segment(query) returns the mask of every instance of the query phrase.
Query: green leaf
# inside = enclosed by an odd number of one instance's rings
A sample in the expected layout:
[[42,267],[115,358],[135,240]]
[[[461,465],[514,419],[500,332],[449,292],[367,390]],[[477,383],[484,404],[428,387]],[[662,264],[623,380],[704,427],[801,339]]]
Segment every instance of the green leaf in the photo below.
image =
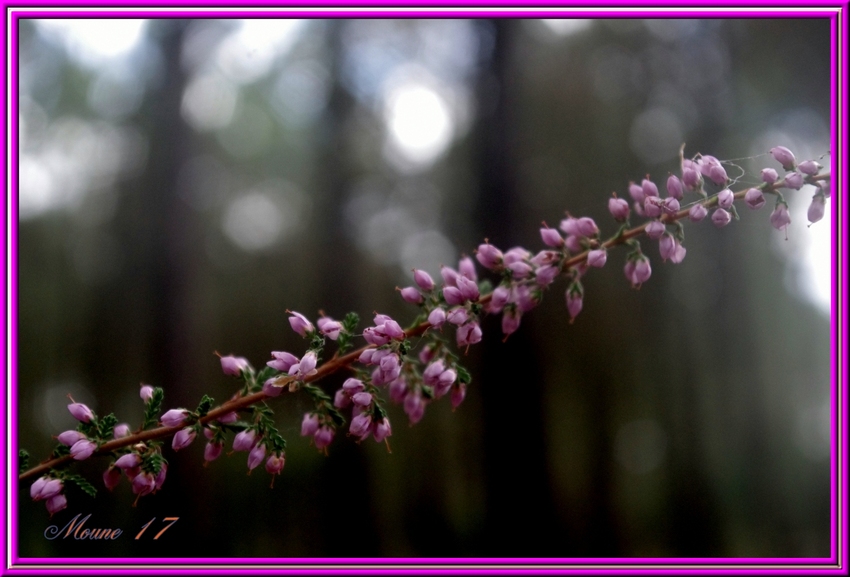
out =
[[117,423],[117,419],[113,413],[111,413],[97,420],[97,438],[103,440],[111,440],[113,436],[114,427]]
[[349,333],[353,333],[359,323],[359,315],[354,312],[348,312],[343,320],[342,325],[345,332]]
[[266,366],[258,373],[256,379],[259,384],[264,384],[265,381],[282,373],[278,370],[268,366]]
[[96,496],[97,490],[94,486],[89,483],[86,479],[79,475],[68,475],[65,477],[65,481],[70,481],[76,484],[80,489],[93,498]]
[[20,449],[18,454],[19,462],[19,472],[22,473],[26,471],[29,467],[29,459],[30,455],[26,450]]
[[336,427],[339,428],[345,425],[346,421],[340,412],[333,407],[326,407],[326,412],[330,417]]
[[153,390],[152,397],[146,406],[142,429],[144,430],[156,425],[159,416],[161,412],[164,398],[164,394],[163,389],[159,387],[155,387]]
[[200,418],[204,417],[208,413],[214,402],[212,398],[207,395],[204,395],[201,400],[197,409],[196,408],[196,412]]
[[466,384],[471,384],[471,375],[464,367],[457,365],[456,368],[459,382]]
[[60,444],[54,448],[52,455],[53,458],[57,458],[65,456],[70,454],[70,448],[64,445]]

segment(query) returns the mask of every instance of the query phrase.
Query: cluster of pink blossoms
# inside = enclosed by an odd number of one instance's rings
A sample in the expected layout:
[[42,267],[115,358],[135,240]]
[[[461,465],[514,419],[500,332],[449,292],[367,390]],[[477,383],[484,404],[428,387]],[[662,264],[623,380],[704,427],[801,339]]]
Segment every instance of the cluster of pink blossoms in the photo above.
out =
[[[425,270],[413,270],[414,285],[398,289],[405,302],[421,307],[423,321],[405,331],[397,321],[381,313],[360,334],[367,344],[348,366],[355,372],[331,397],[311,383],[319,371],[325,340],[337,341],[339,355],[348,345],[358,318],[352,313],[342,322],[323,315],[314,324],[303,314],[288,311],[291,329],[311,342],[302,357],[285,351],[273,351],[265,369],[257,373],[245,358],[228,355],[220,358],[223,373],[243,379],[245,386],[232,400],[262,391],[264,398],[279,396],[288,384],[289,391],[305,390],[312,398],[316,407],[302,416],[301,435],[310,438],[317,449],[325,451],[346,421],[340,411],[350,411],[347,433],[359,442],[370,438],[384,443],[393,432],[381,394],[385,388],[391,401],[402,405],[412,425],[421,420],[429,403],[448,395],[454,409],[464,401],[470,378],[442,334],[452,326],[457,347],[465,350],[482,340],[481,316],[499,313],[505,339],[519,328],[522,316],[539,305],[545,292],[561,274],[568,278],[565,300],[571,323],[583,309],[584,290],[582,279],[589,269],[605,267],[609,249],[621,243],[629,246],[623,274],[635,289],[650,279],[653,270],[636,237],[643,235],[657,242],[661,260],[678,264],[686,257],[682,219],[699,222],[711,214],[711,221],[718,229],[738,217],[734,201],[741,199],[753,211],[766,205],[766,193],[777,196],[769,221],[774,228],[785,232],[791,220],[781,189],[799,190],[807,184],[816,188],[807,215],[811,223],[822,220],[829,191],[821,165],[813,159],[797,163],[793,152],[779,145],[769,152],[785,171],[782,179],[773,167],[760,170],[761,184],[735,193],[728,187],[732,184],[721,161],[708,154],[681,160],[681,176],[669,174],[664,198],[650,176],[627,185],[632,204],[613,193],[607,208],[619,227],[615,235],[603,241],[596,223],[591,217],[567,215],[555,230],[544,223],[539,235],[545,247],[535,253],[518,246],[504,252],[486,240],[474,253],[479,264],[499,277],[492,292],[482,295],[475,263],[468,255],[460,259],[457,269],[442,265],[440,288]],[[234,433],[233,451],[248,451],[248,473],[264,462],[273,479],[285,467],[285,442],[274,427],[271,410],[261,399],[252,408],[251,422],[243,423],[235,410],[201,423],[213,401],[205,396],[196,412],[183,408],[167,410],[158,420],[164,427],[178,427],[170,445],[175,452],[189,447],[200,431],[208,440],[204,450],[205,465],[221,456],[227,433]],[[126,476],[138,498],[161,488],[168,468],[159,443],[137,442],[113,453],[115,458],[103,475],[104,485],[111,490]],[[79,461],[91,457],[107,440],[132,437],[129,424],[118,424],[112,415],[99,419],[87,406],[72,401],[67,408],[81,425],[58,436],[59,455],[66,454]],[[66,481],[80,479],[53,469],[32,484],[30,494],[34,501],[45,501],[50,515],[68,506],[63,491]],[[156,423],[163,391],[143,384],[139,393],[146,406],[144,429]],[[647,221],[631,229],[630,219],[633,213]],[[686,193],[695,194],[696,199],[683,207]],[[408,339],[413,335],[423,338],[413,346]],[[718,191],[710,194],[705,190],[708,183]]]

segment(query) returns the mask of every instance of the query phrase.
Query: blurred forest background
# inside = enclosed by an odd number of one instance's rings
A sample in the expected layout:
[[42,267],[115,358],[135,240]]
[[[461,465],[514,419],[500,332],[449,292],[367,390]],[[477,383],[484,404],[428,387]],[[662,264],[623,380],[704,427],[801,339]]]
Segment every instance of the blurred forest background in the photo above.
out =
[[[20,23],[19,351],[18,438],[38,461],[52,450],[51,436],[74,426],[65,394],[135,426],[142,420],[139,381],[165,388],[166,408],[194,407],[205,392],[221,402],[237,389],[212,352],[241,354],[262,367],[274,349],[302,353],[305,343],[288,327],[286,308],[316,317],[319,309],[338,319],[353,309],[366,322],[376,310],[408,323],[416,314],[392,289],[411,284],[411,267],[437,272],[487,238],[503,249],[519,244],[538,249],[540,222],[558,223],[565,211],[594,217],[605,235],[616,230],[605,199],[649,173],[660,186],[678,166],[678,146],[736,161],[745,171],[740,183],[756,182],[761,167],[780,167],[765,151],[782,144],[804,159],[828,155],[830,130],[830,33],[828,19],[718,20],[25,20]],[[78,466],[102,489],[94,500],[70,488],[68,509],[53,517],[19,490],[19,555],[36,557],[647,556],[829,556],[830,219],[807,229],[805,211],[812,191],[789,192],[793,222],[787,240],[767,223],[773,202],[718,231],[708,222],[686,225],[687,257],[681,265],[661,264],[655,241],[642,243],[653,264],[653,277],[637,292],[623,277],[624,250],[611,252],[606,268],[587,274],[584,312],[570,326],[560,282],[505,344],[496,318],[485,320],[485,340],[465,358],[474,380],[465,403],[453,413],[448,401],[433,403],[415,428],[395,405],[391,454],[370,440],[359,446],[340,433],[325,458],[298,434],[308,398],[286,394],[271,402],[288,445],[286,468],[272,490],[262,468],[247,477],[244,452],[202,467],[202,440],[178,454],[165,448],[170,467],[163,490],[134,507],[126,480],[112,494],[102,488],[103,457]],[[115,542],[47,541],[42,534],[49,523],[63,525],[78,513],[93,513],[88,525],[125,530]],[[168,516],[180,519],[160,540],[132,540],[146,522]]]

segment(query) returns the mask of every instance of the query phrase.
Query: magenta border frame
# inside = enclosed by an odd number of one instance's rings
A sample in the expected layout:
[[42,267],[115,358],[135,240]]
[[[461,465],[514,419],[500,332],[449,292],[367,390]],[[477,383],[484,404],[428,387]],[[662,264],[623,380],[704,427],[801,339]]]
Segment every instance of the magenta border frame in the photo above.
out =
[[[4,106],[3,170],[7,195],[3,210],[2,237],[4,271],[3,298],[3,375],[7,385],[3,399],[2,455],[3,523],[2,575],[112,575],[185,574],[189,575],[372,574],[529,574],[540,575],[585,574],[695,574],[742,573],[758,575],[779,574],[846,574],[848,549],[848,466],[846,457],[848,436],[847,257],[849,212],[846,203],[848,160],[848,105],[847,92],[848,0],[790,3],[753,0],[744,4],[729,0],[702,3],[659,0],[633,7],[626,3],[610,6],[597,0],[570,5],[550,0],[540,0],[525,5],[504,0],[455,2],[438,0],[407,6],[402,2],[375,0],[358,5],[340,0],[279,4],[262,0],[238,8],[219,1],[184,0],[177,5],[160,0],[141,1],[125,8],[100,0],[94,0],[79,8],[68,2],[43,2],[4,0],[3,50]],[[58,558],[17,558],[18,487],[16,478],[17,382],[17,178],[17,24],[21,17],[131,17],[198,18],[296,16],[306,18],[405,18],[422,17],[467,18],[508,17],[602,17],[829,18],[831,34],[831,127],[833,209],[832,222],[833,251],[831,337],[831,407],[830,558],[495,558],[479,559],[445,558]]]

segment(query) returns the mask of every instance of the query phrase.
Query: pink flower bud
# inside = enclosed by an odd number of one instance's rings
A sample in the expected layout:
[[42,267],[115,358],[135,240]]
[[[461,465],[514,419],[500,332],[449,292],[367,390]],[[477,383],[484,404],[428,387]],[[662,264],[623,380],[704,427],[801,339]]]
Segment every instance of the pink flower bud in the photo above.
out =
[[455,409],[462,403],[466,395],[467,387],[466,383],[458,383],[458,385],[452,388],[451,398],[452,408]]
[[784,187],[796,190],[799,190],[804,184],[804,177],[801,173],[797,172],[791,172],[785,175],[785,183]]
[[713,166],[720,166],[720,161],[716,157],[708,155],[703,155],[697,161],[699,169],[703,176],[710,177],[710,171]]
[[372,427],[372,433],[376,442],[383,442],[386,438],[392,434],[392,431],[389,419],[385,417],[379,421],[375,422]]
[[513,262],[507,265],[507,268],[511,270],[512,274],[512,278],[516,280],[520,280],[528,277],[533,270],[530,264],[520,261],[516,261],[518,262]]
[[414,269],[414,280],[421,289],[425,291],[429,291],[434,288],[435,284],[431,276],[427,272],[418,269]]
[[48,499],[46,503],[46,507],[50,515],[51,516],[59,511],[64,510],[67,506],[67,499],[64,494],[58,494]]
[[242,357],[226,356],[220,358],[222,370],[225,374],[239,377],[243,371],[247,371],[250,365],[246,359]]
[[535,271],[535,281],[539,286],[544,287],[552,283],[556,277],[560,274],[560,269],[558,266],[550,265],[546,265],[539,268]]
[[628,203],[625,199],[612,197],[608,201],[608,209],[614,219],[621,222],[625,221],[629,217],[630,209]]
[[502,267],[503,259],[503,255],[501,251],[488,243],[480,244],[476,252],[476,257],[481,265],[490,270],[496,270]]
[[423,380],[426,385],[432,386],[436,386],[439,379],[439,375],[445,370],[445,366],[443,360],[439,359],[431,364],[423,371]]
[[745,194],[744,200],[747,205],[750,209],[756,210],[762,207],[766,203],[765,198],[763,193],[760,189],[754,188],[750,188]]
[[142,496],[149,494],[155,489],[156,483],[155,477],[150,473],[144,472],[136,475],[132,482],[132,489],[135,494]]
[[503,285],[500,285],[493,290],[490,302],[487,310],[492,313],[497,313],[501,311],[507,303],[510,297],[511,292],[509,288]]
[[177,451],[187,447],[195,440],[196,433],[192,428],[188,427],[180,430],[174,435],[172,443],[172,449]]
[[163,425],[167,427],[173,427],[182,425],[188,416],[189,412],[185,409],[173,409],[168,411],[162,416],[160,420]]
[[458,346],[462,347],[476,344],[482,340],[482,332],[478,323],[473,321],[462,326],[457,329],[456,337]]
[[628,191],[634,202],[642,205],[645,199],[645,195],[644,188],[640,185],[636,184],[634,181],[630,181],[629,184]]
[[589,217],[583,217],[578,219],[577,227],[579,232],[582,236],[589,237],[593,237],[599,235],[599,230],[593,219]]
[[661,216],[662,212],[662,207],[661,200],[657,197],[653,196],[649,196],[645,198],[644,205],[644,214],[649,218],[656,218]]
[[658,189],[656,184],[650,180],[647,174],[647,178],[643,179],[641,183],[641,187],[643,192],[644,198],[649,197],[658,197],[659,195]]
[[454,287],[456,286],[459,273],[450,267],[443,265],[441,265],[440,273],[443,279],[445,286]]
[[467,322],[469,316],[467,310],[464,308],[455,308],[450,311],[446,317],[446,320],[451,323],[460,326]]
[[676,240],[676,245],[675,250],[673,254],[670,258],[671,262],[675,264],[681,263],[685,257],[687,252],[686,248],[677,241]]
[[439,327],[445,322],[447,317],[443,308],[437,307],[429,314],[428,319],[429,324],[435,327]]
[[375,327],[367,327],[363,332],[363,338],[370,344],[377,346],[381,346],[386,344],[390,341],[389,337],[377,331]]
[[674,237],[669,233],[664,233],[664,234],[659,241],[659,250],[663,261],[665,262],[673,256],[675,252],[677,243]]
[[663,200],[662,208],[665,213],[670,214],[674,214],[678,212],[680,208],[680,203],[676,198],[672,197],[668,197]]
[[91,456],[97,448],[97,443],[84,439],[83,439],[76,442],[70,449],[71,456],[76,460],[85,460]]
[[92,412],[85,404],[79,403],[72,403],[68,405],[68,408],[73,417],[82,422],[86,423],[90,423],[94,416]]
[[780,163],[787,172],[795,168],[796,160],[794,154],[787,148],[782,146],[778,146],[773,148],[769,151],[776,161]]
[[265,459],[266,453],[266,449],[265,445],[261,444],[257,444],[249,453],[247,464],[249,471],[254,469]]
[[512,307],[505,309],[502,318],[502,331],[506,336],[511,334],[519,328],[521,319],[521,312],[515,308]]
[[523,248],[521,247],[514,247],[506,252],[504,256],[504,261],[506,265],[516,262],[528,260],[531,258],[531,253]]
[[410,391],[404,399],[403,405],[404,411],[408,416],[411,424],[414,424],[420,421],[424,414],[426,404],[419,391]]
[[560,248],[564,243],[563,239],[556,229],[545,227],[540,229],[540,233],[543,243],[551,247],[556,248]]
[[371,415],[369,412],[362,412],[352,418],[349,428],[349,433],[354,436],[358,437],[362,440],[369,436],[372,422]]
[[475,268],[474,263],[470,257],[465,256],[459,260],[458,267],[458,271],[461,276],[473,282],[477,281],[477,274]]
[[131,433],[129,424],[125,423],[122,423],[115,426],[113,430],[113,438],[118,439],[127,436]]
[[42,476],[31,485],[30,494],[31,498],[35,501],[37,501],[51,498],[62,491],[63,487],[63,483],[61,480],[48,477]]
[[451,286],[447,286],[442,289],[443,296],[448,304],[452,306],[462,304],[464,301],[463,293],[456,287]]
[[[249,429],[237,433],[234,439],[233,446],[233,451],[248,451],[257,443],[256,432],[253,430]],[[303,435],[304,426],[302,422],[302,433]]]
[[480,295],[478,287],[476,282],[460,275],[457,280],[457,287],[461,292],[464,299],[473,302],[477,301]]
[[403,299],[407,302],[411,304],[421,304],[424,300],[424,298],[419,292],[416,288],[411,286],[400,289],[400,293]]
[[331,444],[335,433],[334,429],[326,425],[323,425],[317,429],[313,436],[313,442],[317,449],[322,450]]
[[777,171],[771,168],[765,168],[761,170],[761,175],[762,181],[766,183],[771,184],[775,183],[778,179],[778,175]]
[[114,467],[124,470],[133,468],[138,467],[141,463],[141,459],[139,455],[135,453],[128,453],[118,458],[114,464]]
[[583,305],[583,295],[579,292],[568,290],[566,292],[566,305],[571,318],[571,321],[575,319],[582,309]]
[[154,482],[154,492],[160,489],[164,483],[166,476],[168,467],[166,463],[162,463],[159,472],[155,475]]
[[342,389],[338,389],[334,396],[334,401],[333,406],[339,409],[345,409],[351,405],[351,399],[349,395]]
[[670,174],[668,177],[666,185],[669,197],[674,198],[678,200],[682,200],[683,196],[683,184],[677,176]]
[[654,239],[658,239],[665,233],[666,227],[663,223],[657,220],[653,220],[648,223],[645,228],[645,232],[649,238]]
[[569,235],[565,241],[565,245],[568,251],[572,253],[577,253],[582,252],[583,248],[581,244],[581,237],[578,235]]
[[283,372],[288,372],[292,366],[298,363],[299,359],[294,355],[290,353],[282,351],[274,351],[271,353],[274,358],[274,360],[267,362],[267,366]]
[[301,436],[310,436],[315,434],[319,427],[319,420],[318,416],[314,413],[305,413],[302,421],[301,432]]
[[559,228],[567,235],[580,235],[578,224],[578,219],[571,216],[569,216],[560,222]]
[[238,416],[236,412],[232,411],[223,415],[216,419],[219,423],[224,424],[230,424],[235,422],[238,420]]
[[682,182],[688,190],[698,190],[701,186],[702,176],[698,169],[691,167],[683,168],[682,177]]
[[731,216],[729,212],[722,208],[717,208],[713,213],[711,218],[713,223],[717,228],[721,228],[727,225],[731,220]]
[[[334,341],[337,340],[342,329],[342,324],[338,321],[336,321],[329,317],[322,317],[317,320],[317,325],[321,333]],[[416,292],[414,288],[414,292]]]
[[84,434],[78,431],[74,430],[69,430],[60,434],[56,439],[62,444],[70,447],[78,441],[87,438]]
[[589,251],[587,258],[587,264],[592,267],[601,268],[606,264],[607,260],[607,251],[603,248]]
[[642,283],[647,281],[651,275],[651,266],[649,260],[644,256],[642,255],[635,260],[629,259],[624,268],[624,274],[631,283],[633,287],[638,288]]
[[369,348],[369,349],[364,350],[361,354],[358,359],[359,362],[367,365],[372,364],[372,356],[376,353],[376,349]]
[[205,461],[210,462],[215,460],[221,455],[223,448],[223,443],[209,442],[205,445],[204,456]]
[[299,378],[302,379],[312,374],[317,364],[317,357],[316,353],[312,351],[308,351],[302,358],[300,361],[298,371]]
[[707,210],[704,205],[700,204],[695,204],[690,208],[689,213],[689,219],[693,222],[698,222],[704,219],[707,215]]
[[372,402],[372,394],[365,392],[361,392],[354,394],[351,398],[354,404],[364,407],[368,407]]
[[151,399],[153,395],[153,387],[149,385],[142,384],[139,391],[140,397],[143,401],[143,402],[148,403]]
[[109,467],[103,474],[103,480],[104,484],[108,490],[112,491],[119,483],[121,479],[121,470],[117,468],[113,467]]
[[285,464],[285,457],[277,453],[273,453],[267,460],[265,465],[265,469],[269,474],[276,475],[280,474]]
[[407,392],[407,385],[406,380],[402,377],[400,377],[391,382],[389,386],[389,392],[390,398],[393,402],[398,403],[402,402]]
[[722,190],[718,193],[718,204],[721,208],[726,209],[730,208],[734,202],[734,194],[729,188]]
[[708,176],[715,184],[720,185],[724,185],[728,182],[728,177],[726,172],[722,165],[718,164],[714,164],[710,166]]
[[307,333],[314,331],[314,327],[310,321],[302,314],[295,312],[290,312],[289,322],[293,330],[301,336],[305,337]]
[[797,168],[801,172],[810,176],[816,176],[823,166],[817,162],[813,160],[807,160],[800,163]]
[[281,385],[275,385],[276,379],[275,377],[268,379],[264,382],[262,390],[265,395],[269,397],[275,397],[279,396],[282,392],[284,387]]
[[811,224],[819,221],[823,218],[825,210],[825,199],[823,194],[815,194],[808,209],[807,217]]

